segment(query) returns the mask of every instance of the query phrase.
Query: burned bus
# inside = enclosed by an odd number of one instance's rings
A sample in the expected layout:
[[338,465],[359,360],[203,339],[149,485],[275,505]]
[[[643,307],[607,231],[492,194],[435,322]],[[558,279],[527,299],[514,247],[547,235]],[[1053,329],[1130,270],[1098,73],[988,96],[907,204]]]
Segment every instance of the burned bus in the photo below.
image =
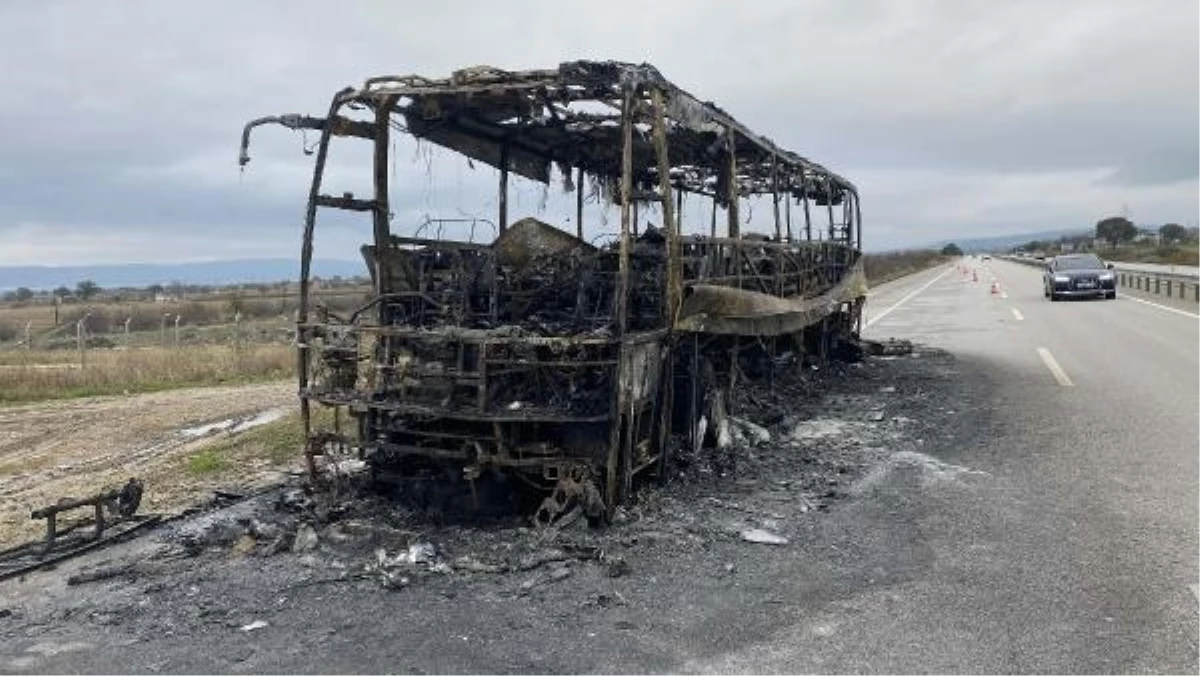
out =
[[[337,453],[357,452],[379,480],[474,483],[494,475],[545,491],[534,520],[545,525],[576,506],[597,521],[630,495],[635,475],[664,471],[672,448],[718,444],[731,390],[741,378],[756,377],[783,352],[819,357],[857,334],[866,290],[861,257],[861,218],[857,190],[847,179],[756,134],[721,109],[672,84],[650,65],[576,60],[547,70],[511,71],[475,66],[436,80],[414,75],[375,77],[335,93],[325,116],[281,115],[252,120],[243,130],[240,163],[245,167],[251,130],[266,123],[319,133],[302,237],[297,335],[299,401],[308,441],[305,453],[313,476]],[[397,131],[495,168],[499,182],[495,235],[452,238],[430,224],[393,223],[393,210],[405,197],[390,194],[389,153]],[[313,302],[310,275],[317,218],[329,210],[349,210],[370,219],[373,238],[362,247],[373,290],[356,311],[341,317]],[[555,171],[578,198],[573,231],[529,217],[510,222],[509,175],[548,184]],[[334,141],[370,143],[372,195],[330,194],[323,189],[329,148]],[[593,182],[620,213],[619,232],[602,246],[583,238],[584,180]],[[742,232],[742,205],[752,198],[770,202],[768,232]],[[683,197],[712,203],[705,222],[686,223]],[[639,227],[638,208],[658,215],[659,224]]]

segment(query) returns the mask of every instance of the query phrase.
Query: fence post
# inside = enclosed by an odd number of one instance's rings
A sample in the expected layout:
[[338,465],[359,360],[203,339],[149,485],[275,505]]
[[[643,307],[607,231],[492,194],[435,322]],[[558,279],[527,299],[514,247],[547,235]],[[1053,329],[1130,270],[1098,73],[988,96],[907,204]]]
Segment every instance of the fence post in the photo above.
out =
[[25,326],[24,335],[25,333],[25,347],[27,351],[31,349],[31,328],[32,320],[28,320]]
[[1168,298],[1172,297],[1172,280],[1168,279],[1166,282],[1166,295]]
[[1156,295],[1161,293],[1161,278],[1156,277],[1154,281],[1155,281],[1154,288],[1154,292]]
[[130,341],[129,335],[130,329],[130,324],[132,319],[132,315],[125,320],[124,325],[124,329],[125,341],[126,347],[129,347]]
[[86,314],[78,320],[76,325],[77,333],[77,347],[79,356],[80,368],[83,369],[86,365],[85,324],[88,315]]

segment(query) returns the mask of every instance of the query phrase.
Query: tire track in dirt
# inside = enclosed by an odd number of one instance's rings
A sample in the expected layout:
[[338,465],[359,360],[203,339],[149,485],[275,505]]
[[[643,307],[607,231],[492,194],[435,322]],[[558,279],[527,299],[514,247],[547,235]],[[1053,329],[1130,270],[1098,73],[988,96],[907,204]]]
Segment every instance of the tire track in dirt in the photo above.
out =
[[[69,496],[86,496],[130,478],[165,473],[167,467],[223,435],[187,436],[181,429],[228,419],[246,418],[270,410],[290,410],[296,403],[295,384],[290,382],[182,389],[143,394],[55,401],[0,408],[0,547],[39,533],[41,523],[29,520],[29,511]],[[147,486],[148,507],[180,506],[181,493],[194,493],[191,478],[182,476],[177,480]]]

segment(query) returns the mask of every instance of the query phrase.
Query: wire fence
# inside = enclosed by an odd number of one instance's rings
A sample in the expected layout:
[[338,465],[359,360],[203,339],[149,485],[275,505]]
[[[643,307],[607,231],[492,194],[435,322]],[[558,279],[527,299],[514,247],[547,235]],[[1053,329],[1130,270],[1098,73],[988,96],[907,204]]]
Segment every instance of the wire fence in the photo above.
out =
[[[299,302],[296,294],[233,294],[170,298],[166,301],[102,298],[89,302],[17,302],[0,307],[0,350],[23,346],[35,349],[70,349],[77,338],[78,324],[83,319],[89,346],[112,346],[153,343],[161,346],[187,342],[198,333],[236,333],[239,324],[249,327],[273,323],[280,326],[294,324]],[[325,306],[336,312],[350,312],[367,302],[369,290],[359,286],[314,290],[314,302]]]
[[253,344],[292,344],[295,339],[295,316],[246,320],[237,312],[229,322],[191,324],[182,313],[162,312],[154,329],[137,331],[133,329],[135,317],[128,316],[115,322],[96,322],[93,313],[86,312],[73,321],[65,321],[53,327],[36,330],[34,320],[27,320],[9,341],[0,341],[0,352],[50,353],[74,351],[78,365],[86,366],[88,352],[94,350],[125,350],[152,347],[182,349],[191,346],[227,346],[236,351]]

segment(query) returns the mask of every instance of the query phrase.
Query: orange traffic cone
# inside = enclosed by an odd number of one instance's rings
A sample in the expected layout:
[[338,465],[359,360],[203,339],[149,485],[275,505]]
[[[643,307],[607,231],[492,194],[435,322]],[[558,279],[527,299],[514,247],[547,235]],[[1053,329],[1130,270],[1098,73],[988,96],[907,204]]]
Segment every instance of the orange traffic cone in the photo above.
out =
[[974,282],[978,282],[978,276],[977,272],[973,272],[972,274],[973,280]]
[[991,286],[991,294],[995,295],[1000,293],[1000,286],[998,282],[993,282]]

